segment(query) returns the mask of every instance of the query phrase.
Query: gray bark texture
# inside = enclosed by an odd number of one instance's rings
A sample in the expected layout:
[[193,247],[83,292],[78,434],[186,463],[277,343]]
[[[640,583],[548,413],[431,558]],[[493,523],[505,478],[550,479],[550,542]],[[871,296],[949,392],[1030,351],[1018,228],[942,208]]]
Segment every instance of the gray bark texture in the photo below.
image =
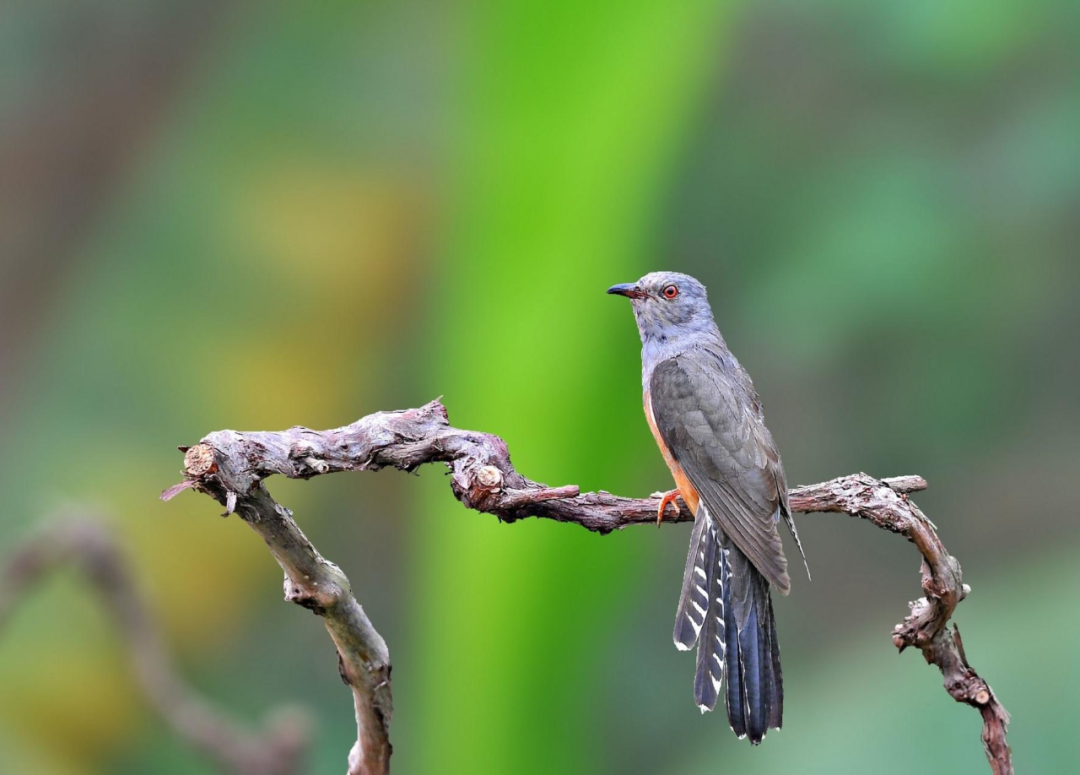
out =
[[[297,526],[290,511],[273,501],[262,481],[273,474],[300,479],[343,471],[373,471],[389,467],[410,471],[430,462],[448,465],[452,493],[466,507],[512,523],[530,516],[572,523],[602,534],[637,524],[656,524],[659,498],[633,499],[600,492],[581,493],[576,485],[549,487],[526,478],[513,467],[505,441],[494,435],[451,427],[444,406],[437,400],[416,409],[374,413],[341,428],[319,431],[297,426],[281,432],[216,431],[185,451],[184,480],[161,494],[166,501],[189,487],[209,495],[225,506],[225,515],[236,513],[262,536],[285,574],[285,598],[321,615],[338,651],[341,676],[353,691],[359,736],[349,756],[349,775],[379,775],[390,770],[389,726],[392,710],[389,651],[353,594],[347,578],[337,566],[322,557]],[[907,496],[928,486],[920,476],[878,480],[861,473],[791,490],[789,496],[792,511],[846,513],[908,538],[922,553],[922,586],[926,596],[912,604],[911,614],[894,629],[893,642],[901,651],[913,645],[944,674],[945,688],[954,699],[977,708],[983,716],[983,744],[994,775],[1012,775],[1011,755],[1005,737],[1009,717],[986,682],[968,665],[958,631],[947,626],[954,609],[970,590],[961,581],[959,563],[946,551],[933,526]],[[680,501],[680,513],[666,515],[664,523],[692,522],[693,516]]]

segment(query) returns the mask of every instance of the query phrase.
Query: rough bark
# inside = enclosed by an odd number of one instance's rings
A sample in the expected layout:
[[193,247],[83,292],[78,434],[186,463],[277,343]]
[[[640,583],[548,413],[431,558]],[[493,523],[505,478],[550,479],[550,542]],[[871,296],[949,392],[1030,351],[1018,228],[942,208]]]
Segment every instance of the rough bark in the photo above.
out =
[[[495,435],[452,428],[442,403],[435,401],[417,409],[375,413],[341,428],[324,431],[298,427],[279,432],[216,431],[185,451],[184,481],[161,494],[165,500],[190,487],[210,495],[249,523],[264,539],[286,575],[286,599],[310,608],[322,617],[338,649],[343,679],[352,687],[357,712],[358,740],[349,757],[349,775],[374,775],[388,771],[391,749],[388,734],[391,713],[390,662],[386,644],[370,623],[338,567],[322,558],[293,521],[291,513],[273,500],[261,482],[272,474],[301,479],[343,471],[374,471],[388,466],[409,472],[426,463],[445,463],[451,471],[451,491],[467,507],[512,522],[531,516],[572,523],[603,534],[635,524],[655,524],[659,498],[633,499],[600,492],[581,493],[576,485],[552,487],[527,479],[513,468],[505,441]],[[861,473],[790,491],[790,504],[796,512],[843,512],[909,538],[922,553],[924,597],[912,605],[912,612],[893,632],[896,647],[918,646],[929,663],[939,666],[951,697],[980,709],[984,721],[983,744],[995,775],[1009,775],[1013,772],[1005,733],[1009,718],[990,688],[967,663],[958,632],[946,626],[953,611],[969,589],[961,583],[959,563],[946,552],[933,527],[906,495],[927,487],[924,479],[909,476],[879,481]],[[680,500],[678,513],[668,512],[665,523],[689,522],[694,518]]]
[[908,486],[899,490],[888,480],[881,483],[863,473],[797,489],[790,494],[792,509],[808,512],[838,512],[865,519],[881,528],[904,536],[916,546],[922,555],[921,580],[925,596],[911,603],[911,613],[893,630],[893,643],[901,651],[912,646],[919,648],[926,661],[940,669],[946,690],[955,700],[978,708],[983,720],[982,741],[992,772],[996,775],[1012,775],[1011,751],[1006,739],[1009,715],[988,684],[968,663],[958,628],[947,625],[956,607],[971,590],[962,582],[959,562],[949,554],[937,534],[935,527],[909,498],[906,493],[926,488],[925,481],[918,487]]

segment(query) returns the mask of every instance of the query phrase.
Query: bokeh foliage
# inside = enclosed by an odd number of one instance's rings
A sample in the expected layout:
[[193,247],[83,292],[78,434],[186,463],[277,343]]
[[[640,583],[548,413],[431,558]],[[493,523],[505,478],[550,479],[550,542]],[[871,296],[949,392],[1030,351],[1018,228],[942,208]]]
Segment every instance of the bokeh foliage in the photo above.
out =
[[[0,159],[36,159],[27,128],[85,100],[101,107],[39,135],[61,149],[89,147],[87,167],[32,179],[0,177],[21,242],[0,242],[0,492],[0,551],[57,509],[76,503],[111,514],[187,676],[226,707],[253,721],[282,701],[309,705],[318,721],[311,772],[339,772],[355,730],[322,627],[279,601],[279,572],[251,532],[194,495],[156,502],[181,465],[174,447],[218,428],[325,427],[443,395],[455,425],[502,434],[522,471],[541,481],[644,495],[669,482],[641,418],[636,337],[628,309],[602,289],[659,267],[691,271],[708,284],[721,329],[755,378],[793,483],[855,472],[926,475],[932,487],[919,498],[975,590],[957,616],[971,658],[1015,716],[1011,737],[1022,772],[1071,772],[1080,762],[1069,729],[1080,719],[1076,582],[1077,377],[1080,179],[1080,13],[1053,2],[712,3],[234,4],[207,16],[205,4],[158,1],[85,7],[15,2],[0,21]],[[800,520],[815,577],[777,604],[788,697],[785,729],[756,751],[732,738],[720,716],[700,716],[691,699],[692,663],[669,644],[686,531],[641,529],[602,538],[568,526],[529,521],[511,526],[460,509],[438,470],[411,477],[386,473],[269,484],[325,553],[343,567],[391,648],[395,666],[394,764],[400,772],[882,772],[983,772],[976,714],[951,703],[917,655],[895,656],[887,634],[917,590],[916,555],[903,542],[833,515]],[[63,573],[34,593],[0,640],[0,773],[205,773],[207,766],[147,713],[112,625],[75,574]],[[111,89],[133,50],[182,64],[160,89]],[[145,127],[108,158],[84,138],[110,125]]]

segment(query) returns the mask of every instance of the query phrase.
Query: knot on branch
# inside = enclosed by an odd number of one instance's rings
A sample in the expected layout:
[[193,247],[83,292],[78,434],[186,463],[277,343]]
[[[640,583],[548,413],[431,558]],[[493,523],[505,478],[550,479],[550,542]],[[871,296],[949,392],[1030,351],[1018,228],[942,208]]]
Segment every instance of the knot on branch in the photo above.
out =
[[452,486],[459,500],[468,508],[480,511],[491,511],[496,508],[501,499],[505,477],[500,469],[493,465],[464,462],[452,466]]
[[299,583],[290,578],[286,577],[284,584],[284,599],[323,617],[341,600],[342,594],[341,589],[333,585],[321,585],[318,581],[314,580],[304,583]]
[[479,467],[476,472],[476,483],[478,487],[489,490],[495,490],[501,486],[503,479],[501,471],[493,466],[489,465]]
[[[322,452],[316,450],[314,446],[308,442],[300,440],[292,444],[288,452],[288,459],[293,463],[296,478],[308,478],[321,474],[330,473],[330,464],[323,459]],[[304,428],[299,430],[308,430]]]

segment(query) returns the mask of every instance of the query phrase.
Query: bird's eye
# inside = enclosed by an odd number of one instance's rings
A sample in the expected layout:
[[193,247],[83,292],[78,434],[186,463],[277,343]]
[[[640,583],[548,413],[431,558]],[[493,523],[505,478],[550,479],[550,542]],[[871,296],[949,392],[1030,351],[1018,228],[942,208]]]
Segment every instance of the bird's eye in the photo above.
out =
[[672,284],[663,288],[662,292],[664,297],[669,300],[673,299],[677,297],[679,293],[678,287]]

